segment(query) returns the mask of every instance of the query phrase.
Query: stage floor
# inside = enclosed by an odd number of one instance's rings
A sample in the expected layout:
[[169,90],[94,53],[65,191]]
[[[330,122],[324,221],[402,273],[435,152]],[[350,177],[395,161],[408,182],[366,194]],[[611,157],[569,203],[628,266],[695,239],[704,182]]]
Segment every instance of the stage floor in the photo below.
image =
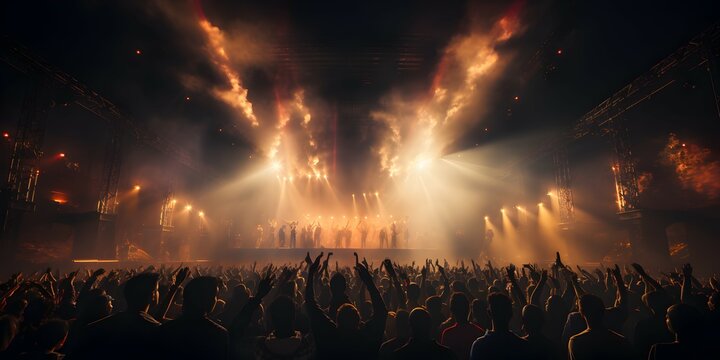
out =
[[[256,261],[260,263],[271,261],[276,264],[291,263],[296,263],[304,260],[308,251],[313,258],[321,252],[327,253],[332,252],[331,262],[336,260],[345,265],[354,263],[355,259],[353,253],[357,252],[360,259],[366,258],[369,263],[373,262],[377,265],[387,257],[398,263],[410,263],[414,261],[421,264],[427,258],[452,261],[459,259],[446,250],[436,249],[409,249],[349,248],[260,248],[228,248],[216,256],[214,260],[219,262],[250,263]],[[469,255],[464,259],[470,259],[473,255]]]

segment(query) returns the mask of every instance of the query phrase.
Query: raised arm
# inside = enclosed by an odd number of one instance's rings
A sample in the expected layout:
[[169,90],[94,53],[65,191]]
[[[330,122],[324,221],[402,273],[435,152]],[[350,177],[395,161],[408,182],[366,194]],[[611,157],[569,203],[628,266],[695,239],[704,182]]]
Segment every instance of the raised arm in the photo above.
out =
[[84,301],[89,294],[96,282],[98,278],[105,273],[105,269],[99,268],[92,273],[86,280],[83,285],[78,295],[78,302]]
[[407,306],[407,300],[405,292],[402,287],[397,275],[393,267],[392,263],[390,259],[385,259],[383,263],[387,272],[391,279],[394,288],[395,288],[398,299],[398,309],[405,309]]
[[624,310],[627,310],[628,296],[628,291],[623,279],[619,266],[616,264],[614,268],[610,270],[615,282],[617,290],[616,295],[616,299],[615,306]]
[[175,296],[177,292],[181,285],[190,273],[190,267],[185,267],[178,270],[173,282],[168,291],[165,295],[162,300],[154,310],[151,315],[157,320],[161,322],[166,318],[167,312],[172,303]]
[[367,268],[363,264],[359,263],[355,266],[358,275],[365,285],[370,295],[373,306],[373,319],[386,318],[388,312],[384,302],[381,295],[374,282],[372,276]]
[[683,264],[682,270],[683,276],[683,280],[681,290],[681,303],[686,304],[690,304],[690,297],[692,293],[692,274],[693,270],[690,264]]
[[258,282],[256,294],[248,300],[238,314],[233,320],[229,329],[231,336],[231,338],[236,339],[242,338],[246,329],[252,320],[252,315],[260,305],[263,299],[272,289],[274,284],[275,276],[271,265],[266,272],[265,276]]
[[311,325],[315,330],[318,327],[333,327],[333,324],[331,320],[323,311],[317,303],[314,292],[314,282],[320,267],[320,261],[324,254],[321,252],[312,263],[309,268],[305,291],[305,305],[307,313],[311,320]]
[[513,295],[518,303],[518,305],[521,309],[523,307],[528,303],[525,296],[517,281],[515,274],[515,266],[511,264],[506,269],[507,276],[511,284],[511,290]]
[[541,306],[540,301],[540,297],[542,294],[543,289],[548,279],[548,275],[547,270],[542,270],[540,279],[537,285],[534,289],[531,296],[531,304],[539,306]]
[[641,265],[637,263],[633,263],[632,266],[638,274],[642,279],[646,286],[645,289],[645,293],[648,293],[649,287],[656,291],[665,292],[661,285],[653,278],[647,274]]

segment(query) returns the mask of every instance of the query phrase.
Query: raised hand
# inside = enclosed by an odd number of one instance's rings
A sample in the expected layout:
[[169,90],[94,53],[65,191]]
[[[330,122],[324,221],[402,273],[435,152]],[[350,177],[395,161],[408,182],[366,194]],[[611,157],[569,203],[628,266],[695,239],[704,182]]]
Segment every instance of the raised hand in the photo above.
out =
[[397,277],[397,275],[394,268],[392,263],[390,259],[386,259],[383,262],[384,267],[385,265],[385,269],[389,276],[393,279]]
[[682,270],[683,277],[687,279],[691,279],[692,277],[693,270],[691,264],[688,263],[683,265]]
[[506,271],[508,278],[511,282],[514,282],[516,280],[515,273],[516,268],[515,267],[513,264],[510,264],[507,268],[506,266]]
[[91,277],[97,278],[98,277],[102,275],[106,272],[104,268],[99,268],[92,273]]
[[190,269],[189,267],[185,267],[181,269],[180,269],[176,275],[175,277],[174,284],[175,286],[179,286],[186,280],[190,273]]
[[275,276],[271,266],[263,277],[258,284],[257,291],[255,297],[261,299],[267,295],[271,291],[274,284]]
[[363,264],[359,263],[358,262],[355,266],[356,272],[357,270],[358,275],[361,279],[366,285],[372,284],[373,282],[372,276],[367,268]]
[[645,274],[645,271],[641,265],[637,263],[632,263],[631,265],[635,270],[637,273],[641,275]]
[[322,251],[310,265],[308,272],[308,273],[313,275],[317,273],[319,269],[320,265],[320,260],[323,256],[324,254]]
[[304,260],[307,264],[308,266],[312,264],[312,260],[309,253],[308,251]]

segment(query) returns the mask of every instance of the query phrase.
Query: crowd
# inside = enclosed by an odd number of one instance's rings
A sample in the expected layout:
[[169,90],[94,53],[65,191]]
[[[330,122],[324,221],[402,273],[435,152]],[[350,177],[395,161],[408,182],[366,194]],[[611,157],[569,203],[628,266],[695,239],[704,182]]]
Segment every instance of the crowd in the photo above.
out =
[[454,265],[429,258],[424,263],[398,264],[387,259],[377,265],[357,257],[354,267],[342,266],[321,253],[313,258],[309,254],[296,264],[248,266],[145,267],[75,271],[63,275],[51,269],[31,274],[16,273],[0,285],[0,359],[430,359],[720,359],[717,341],[720,337],[719,287],[716,278],[697,279],[689,263],[676,272],[649,275],[640,264],[592,269],[566,266],[558,254],[554,263],[545,268],[530,264],[502,267],[461,261]]

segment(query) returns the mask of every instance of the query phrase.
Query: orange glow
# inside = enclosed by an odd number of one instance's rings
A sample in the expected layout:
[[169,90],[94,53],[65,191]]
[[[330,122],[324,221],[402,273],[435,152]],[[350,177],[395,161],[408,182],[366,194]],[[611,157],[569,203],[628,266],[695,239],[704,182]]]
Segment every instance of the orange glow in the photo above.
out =
[[58,191],[50,191],[51,197],[51,201],[60,205],[68,203],[68,197],[66,193]]
[[214,89],[214,95],[219,99],[234,108],[241,111],[244,117],[248,119],[252,126],[259,126],[259,122],[254,113],[252,103],[247,99],[248,90],[243,87],[239,74],[231,68],[231,61],[225,49],[226,40],[222,31],[205,19],[201,19],[199,23],[200,28],[206,36],[208,41],[208,49],[212,59],[217,69],[225,78],[230,85],[230,89]]
[[[446,47],[433,77],[432,85],[426,96],[418,100],[409,100],[394,94],[384,101],[384,109],[370,113],[372,118],[383,125],[384,133],[380,145],[374,149],[379,159],[381,170],[393,178],[402,173],[409,173],[422,167],[417,161],[418,158],[438,158],[446,145],[452,143],[466,128],[482,118],[482,114],[477,113],[483,109],[484,96],[501,74],[510,57],[497,51],[499,45],[513,37],[521,27],[515,11],[510,11],[508,15],[501,18],[489,29],[479,26],[470,32],[454,38]],[[471,108],[474,112],[472,116],[468,114]]]
[[689,189],[714,199],[720,196],[720,161],[711,159],[711,150],[694,144],[681,143],[676,134],[671,133],[663,153],[665,162],[673,167],[678,178],[684,188]]

